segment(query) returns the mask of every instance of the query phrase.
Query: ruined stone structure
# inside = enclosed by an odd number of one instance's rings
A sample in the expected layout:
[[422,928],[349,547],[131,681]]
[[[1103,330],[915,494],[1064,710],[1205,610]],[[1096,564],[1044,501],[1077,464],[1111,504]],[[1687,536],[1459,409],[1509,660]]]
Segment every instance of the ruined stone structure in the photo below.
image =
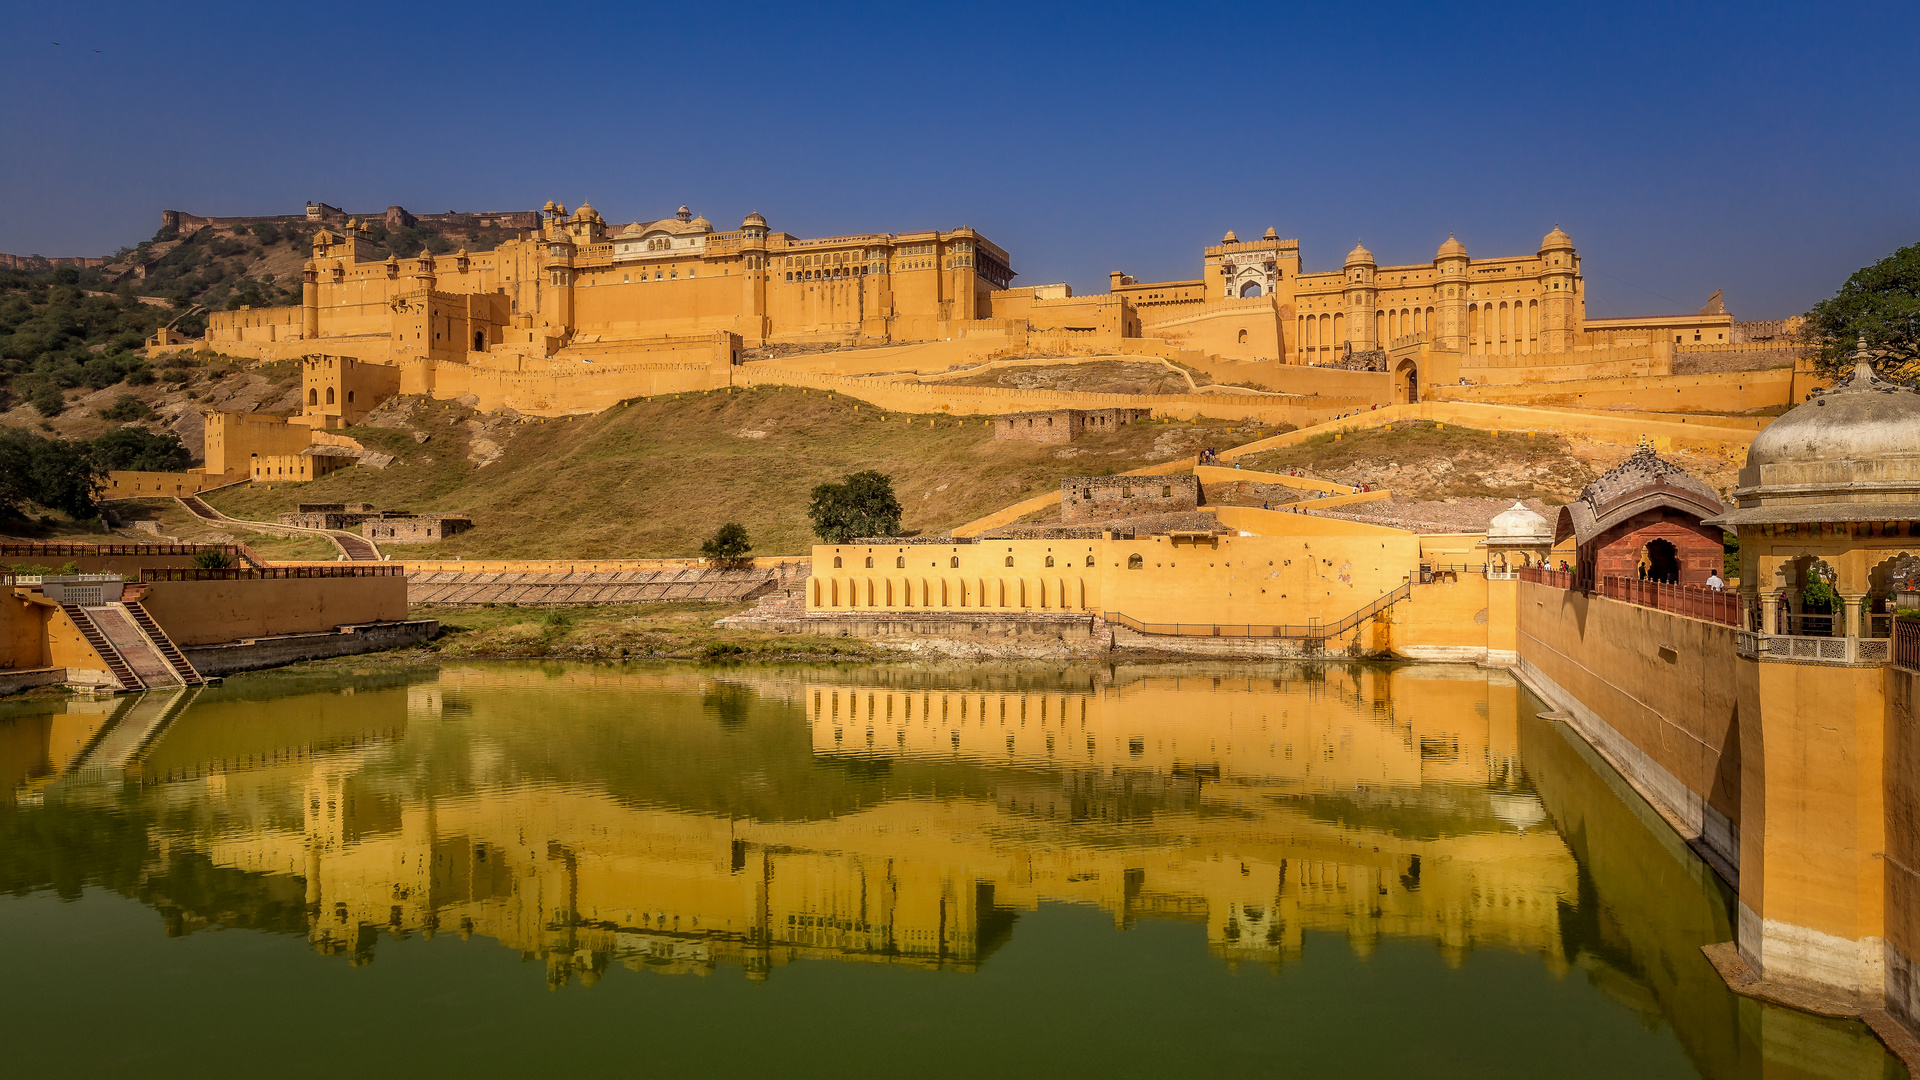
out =
[[1586,486],[1574,502],[1561,509],[1554,537],[1556,544],[1571,537],[1577,541],[1579,587],[1593,589],[1607,578],[1642,579],[1691,586],[1704,585],[1708,577],[1722,571],[1724,548],[1723,530],[1702,523],[1725,510],[1712,488],[1645,448]]
[[296,512],[279,514],[277,519],[280,524],[296,527],[323,530],[340,530],[353,528],[370,517],[377,517],[381,513],[370,503],[325,503],[313,504],[303,503],[298,505]]
[[1064,409],[1018,413],[996,418],[993,423],[994,438],[1050,443],[1067,443],[1086,430],[1109,431],[1126,424],[1150,418],[1152,409],[1109,408],[1092,410]]
[[406,510],[376,510],[372,504],[333,503],[329,504],[300,504],[296,512],[279,514],[277,521],[282,525],[321,530],[344,530],[359,527],[363,536],[387,544],[428,543],[448,538],[472,528],[473,522],[467,515],[443,513],[416,514]]
[[1062,509],[1060,521],[1064,525],[1193,510],[1200,506],[1201,494],[1198,478],[1191,474],[1173,476],[1133,476],[1071,477],[1062,479]]
[[361,524],[362,535],[369,539],[389,544],[427,543],[449,538],[473,527],[472,519],[462,514],[411,514],[404,511],[387,511]]

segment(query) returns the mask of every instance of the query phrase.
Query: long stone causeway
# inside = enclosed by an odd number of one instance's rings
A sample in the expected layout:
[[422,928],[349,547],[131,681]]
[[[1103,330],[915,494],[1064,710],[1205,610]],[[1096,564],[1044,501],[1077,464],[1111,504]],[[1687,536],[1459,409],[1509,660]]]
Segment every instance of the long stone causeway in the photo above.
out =
[[777,588],[781,575],[773,568],[720,569],[701,566],[654,570],[583,572],[467,572],[433,571],[411,573],[408,578],[409,604],[515,604],[526,605],[611,604],[677,601],[743,602]]

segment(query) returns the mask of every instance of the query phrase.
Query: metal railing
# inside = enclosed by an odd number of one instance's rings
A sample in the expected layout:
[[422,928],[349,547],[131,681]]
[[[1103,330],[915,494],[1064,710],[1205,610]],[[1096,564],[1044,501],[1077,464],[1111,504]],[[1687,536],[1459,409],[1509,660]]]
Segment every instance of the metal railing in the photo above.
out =
[[1893,661],[1898,665],[1911,669],[1920,670],[1920,619],[1908,618],[1899,618],[1893,621],[1892,645]]
[[101,544],[38,543],[0,544],[0,556],[128,556],[193,555],[206,551],[221,551],[230,554],[236,554],[240,546],[231,544]]
[[405,564],[372,565],[306,566],[254,568],[240,567],[222,568],[140,568],[139,582],[250,580],[312,578],[405,577]]
[[1737,592],[1675,585],[1621,577],[1609,577],[1602,580],[1599,592],[1603,597],[1736,627],[1744,627],[1741,598]]
[[1365,606],[1332,623],[1311,620],[1306,624],[1240,624],[1162,623],[1146,622],[1118,612],[1107,613],[1106,620],[1144,634],[1171,636],[1286,639],[1310,641],[1321,641],[1341,635],[1386,608],[1411,596],[1411,583],[1404,583]]
[[1545,567],[1521,567],[1517,573],[1520,580],[1562,589],[1572,589],[1574,582],[1574,575],[1572,571],[1563,571]]

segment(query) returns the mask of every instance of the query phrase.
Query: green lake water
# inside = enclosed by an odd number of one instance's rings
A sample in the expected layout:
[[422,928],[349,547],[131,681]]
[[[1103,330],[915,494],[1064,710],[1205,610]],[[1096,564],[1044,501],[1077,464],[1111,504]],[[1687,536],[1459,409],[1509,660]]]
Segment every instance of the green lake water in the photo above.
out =
[[10,1076],[1013,1076],[1905,1077],[1865,1027],[1764,1005],[1728,993],[1698,948],[1732,938],[1732,893],[1584,743],[1503,673],[1440,665],[754,668],[496,663],[428,669],[264,673],[181,695],[0,705],[0,1056]]

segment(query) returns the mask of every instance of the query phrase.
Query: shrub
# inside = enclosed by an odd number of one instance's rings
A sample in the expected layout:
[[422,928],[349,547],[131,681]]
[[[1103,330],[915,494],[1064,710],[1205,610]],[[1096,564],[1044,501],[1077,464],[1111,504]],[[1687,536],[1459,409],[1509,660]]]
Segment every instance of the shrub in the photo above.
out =
[[43,417],[51,418],[59,415],[66,407],[65,396],[56,384],[49,382],[37,384],[27,399]]
[[149,407],[136,395],[128,393],[119,395],[113,404],[97,412],[103,419],[127,422],[145,420],[155,415]]
[[233,565],[233,561],[225,551],[215,549],[198,551],[192,556],[192,567],[200,569],[227,569]]

